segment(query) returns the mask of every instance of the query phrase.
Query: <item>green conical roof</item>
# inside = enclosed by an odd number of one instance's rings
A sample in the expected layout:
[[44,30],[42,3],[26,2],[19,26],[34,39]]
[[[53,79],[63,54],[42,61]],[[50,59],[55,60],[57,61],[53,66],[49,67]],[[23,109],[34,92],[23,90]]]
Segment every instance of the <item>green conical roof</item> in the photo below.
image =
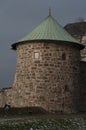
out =
[[13,48],[16,44],[17,44],[21,42],[27,41],[38,40],[48,40],[63,41],[72,42],[76,44],[80,44],[82,46],[79,42],[75,39],[63,28],[62,28],[60,24],[58,24],[56,20],[49,14],[50,15],[46,17],[36,28],[32,30],[33,31],[29,33],[25,36],[19,40],[19,41],[12,45]]

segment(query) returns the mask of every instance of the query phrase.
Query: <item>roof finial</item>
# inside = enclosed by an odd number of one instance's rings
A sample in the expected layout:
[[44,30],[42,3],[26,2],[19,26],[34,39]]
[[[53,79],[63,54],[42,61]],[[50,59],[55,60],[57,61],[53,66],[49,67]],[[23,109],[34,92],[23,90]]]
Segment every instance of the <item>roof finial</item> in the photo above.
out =
[[49,16],[51,16],[51,8],[49,6]]

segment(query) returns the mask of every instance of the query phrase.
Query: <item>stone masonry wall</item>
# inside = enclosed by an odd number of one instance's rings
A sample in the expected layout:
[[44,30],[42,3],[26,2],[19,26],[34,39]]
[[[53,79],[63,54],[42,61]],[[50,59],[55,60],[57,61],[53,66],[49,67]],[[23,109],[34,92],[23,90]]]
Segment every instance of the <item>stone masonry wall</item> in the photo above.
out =
[[80,65],[81,63],[80,71],[81,69],[80,80],[81,81],[80,84],[81,82],[80,86],[81,84],[80,89],[80,106],[79,107],[80,111],[85,112],[86,112],[86,62],[82,61],[81,61]]
[[81,40],[81,36],[77,36],[77,35],[73,37],[76,38],[79,42],[83,43],[81,44],[85,46],[85,48],[81,50],[81,59],[82,61],[86,61],[86,35],[82,36],[82,38]]
[[11,105],[15,107],[34,106],[40,106],[49,111],[63,111],[69,113],[78,111],[77,110],[77,104],[79,100],[79,95],[78,91],[79,87],[80,65],[80,51],[78,47],[76,46],[71,45],[63,43],[39,43],[30,43],[26,42],[26,43],[18,45],[17,48],[17,64],[15,76],[12,90]]
[[5,93],[1,88],[0,90],[0,107],[3,107],[5,103]]
[[12,90],[13,92],[12,88],[2,88],[0,91],[0,107],[4,107],[6,103],[7,104],[10,104],[11,102],[12,94]]
[[82,39],[82,43],[85,47],[82,51],[81,49],[81,56],[83,61],[86,61],[86,40],[86,36],[83,36]]

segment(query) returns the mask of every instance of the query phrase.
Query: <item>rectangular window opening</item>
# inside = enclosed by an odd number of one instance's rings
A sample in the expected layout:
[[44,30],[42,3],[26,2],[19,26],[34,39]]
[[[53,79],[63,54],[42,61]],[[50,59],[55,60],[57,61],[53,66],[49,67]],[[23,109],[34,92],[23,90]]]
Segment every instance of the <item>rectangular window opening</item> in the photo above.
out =
[[34,52],[34,59],[40,59],[40,53],[38,52]]

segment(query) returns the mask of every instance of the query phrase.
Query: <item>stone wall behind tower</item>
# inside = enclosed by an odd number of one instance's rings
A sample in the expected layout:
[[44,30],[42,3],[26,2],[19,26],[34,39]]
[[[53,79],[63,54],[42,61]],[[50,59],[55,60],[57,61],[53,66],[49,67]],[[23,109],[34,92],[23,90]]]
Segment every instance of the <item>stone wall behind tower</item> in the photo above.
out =
[[86,62],[85,61],[81,61],[80,66],[81,66],[80,69],[81,70],[80,77],[80,84],[81,82],[80,86],[81,84],[80,89],[80,103],[79,110],[82,112],[86,112]]
[[80,66],[80,51],[78,47],[79,46],[73,46],[72,44],[60,43],[47,42],[47,43],[43,42],[39,43],[41,42],[30,43],[27,42],[23,44],[19,44],[17,47],[17,64],[15,76],[13,86],[11,105],[15,107],[34,106],[40,106],[45,109],[49,111],[63,111],[69,113],[78,111],[77,110],[77,104],[79,100],[79,86]]
[[0,89],[0,106],[1,108],[5,106],[5,104],[10,104],[12,100],[11,101],[12,97],[12,93],[13,91],[11,87],[7,88],[4,88]]

